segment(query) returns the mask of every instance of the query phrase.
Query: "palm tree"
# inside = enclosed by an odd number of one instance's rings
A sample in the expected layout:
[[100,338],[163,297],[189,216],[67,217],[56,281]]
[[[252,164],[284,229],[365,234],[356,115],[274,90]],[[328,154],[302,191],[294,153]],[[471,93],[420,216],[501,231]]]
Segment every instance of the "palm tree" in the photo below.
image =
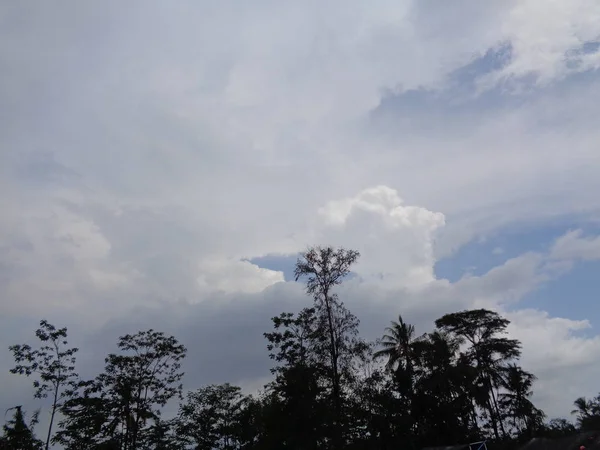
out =
[[503,369],[503,375],[502,386],[506,391],[499,395],[499,402],[501,407],[512,420],[512,424],[516,432],[520,435],[524,431],[532,432],[542,424],[545,414],[540,410],[534,406],[530,400],[533,384],[537,377],[513,363]]
[[571,411],[571,415],[575,413],[578,427],[583,430],[592,430],[600,426],[600,395],[593,399],[588,400],[584,397],[577,398],[574,403],[575,409]]
[[383,348],[374,353],[374,358],[379,358],[383,357],[387,358],[386,369],[392,372],[405,372],[408,377],[412,378],[414,363],[414,357],[415,329],[412,324],[406,324],[400,314],[397,322],[392,321],[390,327],[385,328],[385,333],[381,340],[380,344]]
[[472,371],[466,369],[459,357],[459,352],[461,340],[441,330],[435,330],[414,342],[415,366],[415,412],[414,417],[417,423],[417,427],[429,442],[441,445],[445,443],[450,439],[457,441],[473,434],[476,424],[476,418],[474,417],[470,393]]
[[411,436],[414,432],[415,419],[414,400],[415,396],[414,387],[415,343],[419,340],[415,338],[415,330],[414,326],[405,322],[400,314],[397,321],[392,321],[391,326],[385,329],[385,333],[381,340],[380,344],[382,348],[373,354],[375,359],[383,357],[387,359],[386,370],[393,373],[395,383],[405,403],[405,407],[406,417],[408,421],[407,427]]

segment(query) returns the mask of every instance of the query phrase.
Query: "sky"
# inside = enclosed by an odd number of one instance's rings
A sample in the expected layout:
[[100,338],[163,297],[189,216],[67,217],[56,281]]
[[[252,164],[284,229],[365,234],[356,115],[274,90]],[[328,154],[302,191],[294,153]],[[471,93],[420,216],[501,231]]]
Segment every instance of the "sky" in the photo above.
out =
[[551,417],[570,417],[573,399],[600,392],[600,308],[596,300],[600,285],[600,127],[600,3],[596,0],[457,0],[344,0],[288,2],[276,0],[47,2],[0,2],[0,345],[0,409],[20,404],[34,408],[29,381],[9,374],[11,343],[33,342],[33,333],[42,318],[69,328],[70,340],[80,348],[80,374],[93,377],[121,334],[152,327],[173,334],[189,348],[184,386],[190,390],[208,383],[232,382],[253,393],[269,377],[269,362],[263,336],[273,316],[311,303],[291,274],[297,254],[312,245],[344,246],[362,252],[353,276],[340,290],[340,296],[361,321],[361,334],[374,339],[399,315],[425,333],[443,313],[478,307],[495,309],[511,320],[510,334],[523,342],[522,366],[538,375],[534,400]]

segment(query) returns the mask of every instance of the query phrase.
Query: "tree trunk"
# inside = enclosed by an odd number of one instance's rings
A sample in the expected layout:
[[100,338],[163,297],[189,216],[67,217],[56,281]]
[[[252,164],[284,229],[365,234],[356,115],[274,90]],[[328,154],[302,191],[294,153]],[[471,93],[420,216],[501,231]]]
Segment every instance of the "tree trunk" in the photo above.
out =
[[500,417],[500,413],[493,387],[491,381],[490,382],[490,389],[492,401],[496,416],[504,439],[507,437],[502,418]]
[[328,293],[328,289],[325,289],[323,293],[327,314],[328,325],[330,338],[330,352],[332,367],[334,406],[335,413],[334,418],[335,422],[334,429],[334,448],[342,449],[341,440],[341,395],[339,382],[337,344],[336,342],[333,321],[333,314]]
[[57,407],[58,396],[60,385],[57,385],[55,390],[54,395],[53,403],[51,413],[50,424],[49,422],[47,437],[45,445],[45,450],[48,450],[51,438],[52,429],[53,427],[53,423]]
[[487,405],[488,412],[490,415],[490,419],[492,424],[493,432],[494,430],[494,435],[497,440],[499,440],[499,432],[495,414],[489,395],[488,394]]

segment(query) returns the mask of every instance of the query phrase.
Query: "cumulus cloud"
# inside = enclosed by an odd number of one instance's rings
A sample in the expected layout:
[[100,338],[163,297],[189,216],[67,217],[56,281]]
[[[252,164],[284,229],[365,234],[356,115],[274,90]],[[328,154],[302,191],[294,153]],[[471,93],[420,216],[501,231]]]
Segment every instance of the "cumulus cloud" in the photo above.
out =
[[395,190],[385,186],[378,186],[364,190],[354,197],[329,202],[319,210],[325,227],[316,239],[326,245],[344,245],[358,250],[364,255],[357,264],[354,272],[367,279],[376,279],[385,283],[393,283],[404,286],[411,285],[420,285],[434,280],[433,266],[435,262],[433,256],[433,243],[436,230],[444,226],[444,215],[416,206],[406,206]]

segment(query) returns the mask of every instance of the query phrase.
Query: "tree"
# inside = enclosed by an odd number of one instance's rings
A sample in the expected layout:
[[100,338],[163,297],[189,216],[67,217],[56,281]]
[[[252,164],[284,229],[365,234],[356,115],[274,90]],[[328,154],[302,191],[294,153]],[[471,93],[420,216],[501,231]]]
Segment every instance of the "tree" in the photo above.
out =
[[343,446],[341,431],[342,405],[341,372],[341,365],[347,363],[352,353],[353,339],[358,333],[358,319],[347,310],[334,291],[335,287],[341,284],[345,277],[350,273],[350,269],[360,256],[359,252],[342,248],[336,249],[329,247],[313,247],[301,255],[296,264],[295,271],[295,280],[306,278],[306,292],[313,298],[320,325],[328,337],[328,349],[334,410],[335,447],[339,448]]
[[323,336],[319,332],[315,308],[305,308],[296,315],[292,313],[284,313],[272,318],[274,331],[263,334],[268,342],[267,347],[271,359],[280,364],[270,370],[274,374],[280,374],[288,368],[297,365],[315,365],[321,363],[321,355],[315,351],[323,340]]
[[93,380],[80,383],[72,399],[63,406],[62,413],[65,418],[61,424],[62,429],[57,440],[75,448],[77,442],[86,442],[92,447],[118,445],[120,450],[138,450],[141,436],[148,431],[143,428],[149,423],[158,423],[161,415],[161,409],[173,397],[181,397],[183,372],[181,370],[181,360],[185,357],[186,348],[173,337],[151,329],[132,334],[128,334],[119,338],[118,347],[122,353],[116,354],[109,354],[105,360],[105,370]]
[[413,438],[414,414],[413,408],[414,394],[414,385],[415,347],[416,340],[414,326],[405,322],[400,314],[397,321],[392,321],[391,326],[385,329],[385,333],[379,343],[382,348],[374,353],[374,358],[386,358],[386,370],[393,375],[394,383],[395,388],[399,390],[401,397],[398,401],[403,403],[403,406],[407,413],[403,418],[409,435],[408,437],[412,443]]
[[554,439],[561,438],[575,434],[577,430],[573,424],[562,418],[556,418],[551,420],[546,424],[541,427],[540,432],[541,437],[553,438]]
[[176,419],[164,421],[159,418],[147,429],[143,431],[144,433],[140,440],[139,449],[142,450],[185,450],[185,444],[183,439],[176,432],[177,423]]
[[52,435],[52,431],[56,412],[61,406],[67,391],[65,387],[76,380],[75,367],[77,348],[68,348],[67,333],[67,328],[56,329],[56,327],[43,319],[40,323],[40,328],[36,331],[36,335],[43,345],[36,349],[26,344],[9,346],[17,365],[11,370],[11,373],[37,376],[33,383],[35,391],[34,398],[47,398],[50,394],[52,398],[51,412],[45,445],[45,449],[48,450]]
[[424,336],[415,343],[414,350],[416,357],[416,377],[413,407],[413,414],[416,431],[422,445],[442,445],[446,442],[459,442],[463,439],[470,439],[475,433],[477,419],[472,406],[471,387],[473,379],[472,367],[461,357],[460,350],[461,339],[442,331],[437,330]]
[[95,380],[80,381],[73,389],[69,397],[60,408],[63,418],[59,423],[59,429],[52,442],[62,445],[65,450],[77,450],[82,449],[99,450],[103,448],[109,449],[113,446],[116,450],[121,448],[119,436],[115,436],[114,430],[110,430],[107,424],[111,423],[109,406],[102,393],[102,386]]
[[475,381],[474,390],[478,404],[487,410],[495,438],[499,439],[501,430],[503,437],[507,437],[497,400],[497,392],[502,383],[503,367],[520,356],[520,341],[504,337],[509,321],[495,312],[484,309],[477,309],[447,314],[434,322],[438,328],[466,340],[471,346],[466,350],[465,355],[470,362],[476,365],[478,375]]
[[545,414],[539,409],[534,406],[530,399],[533,393],[532,390],[533,384],[536,379],[535,375],[525,371],[520,367],[514,363],[509,365],[504,369],[503,386],[506,391],[499,395],[499,401],[500,407],[511,420],[513,429],[518,436],[526,432],[529,437],[536,431],[542,427]]
[[412,392],[414,371],[414,359],[415,329],[413,325],[405,323],[401,315],[396,322],[392,320],[391,327],[386,328],[385,333],[380,343],[383,348],[377,351],[374,355],[375,359],[383,357],[387,359],[386,368],[395,373],[398,380],[401,381],[401,388],[406,393]]
[[1,441],[2,449],[11,450],[37,450],[41,449],[43,445],[41,441],[34,436],[33,429],[38,422],[38,411],[33,415],[29,425],[26,424],[22,410],[22,406],[17,406],[13,408],[9,408],[15,410],[13,417],[8,423],[3,426],[3,436]]
[[193,445],[196,450],[231,450],[240,447],[242,442],[242,426],[240,419],[245,406],[248,400],[243,396],[239,387],[227,383],[220,385],[210,385],[189,393],[186,402],[180,406],[179,414],[177,419],[178,425],[178,434],[184,437],[188,445]]
[[409,432],[411,420],[406,397],[398,394],[398,384],[392,373],[379,363],[379,359],[374,356],[380,343],[376,341],[365,345],[364,351],[357,356],[354,368],[355,374],[348,401],[347,413],[349,426],[348,432],[350,436],[348,448],[361,449],[379,448],[386,449],[392,449],[406,446],[412,437]]
[[600,394],[596,397],[588,400],[584,397],[577,398],[574,402],[575,409],[570,412],[576,416],[577,426],[584,431],[588,431],[597,430],[600,426]]
[[285,313],[273,318],[274,331],[264,334],[268,342],[269,357],[279,364],[270,370],[277,377],[266,386],[268,394],[265,420],[271,433],[279,435],[276,446],[304,449],[314,448],[324,436],[324,424],[329,421],[328,409],[325,404],[323,381],[327,371],[322,351],[323,345],[327,340],[319,326],[319,321],[314,308],[305,308],[299,314]]

